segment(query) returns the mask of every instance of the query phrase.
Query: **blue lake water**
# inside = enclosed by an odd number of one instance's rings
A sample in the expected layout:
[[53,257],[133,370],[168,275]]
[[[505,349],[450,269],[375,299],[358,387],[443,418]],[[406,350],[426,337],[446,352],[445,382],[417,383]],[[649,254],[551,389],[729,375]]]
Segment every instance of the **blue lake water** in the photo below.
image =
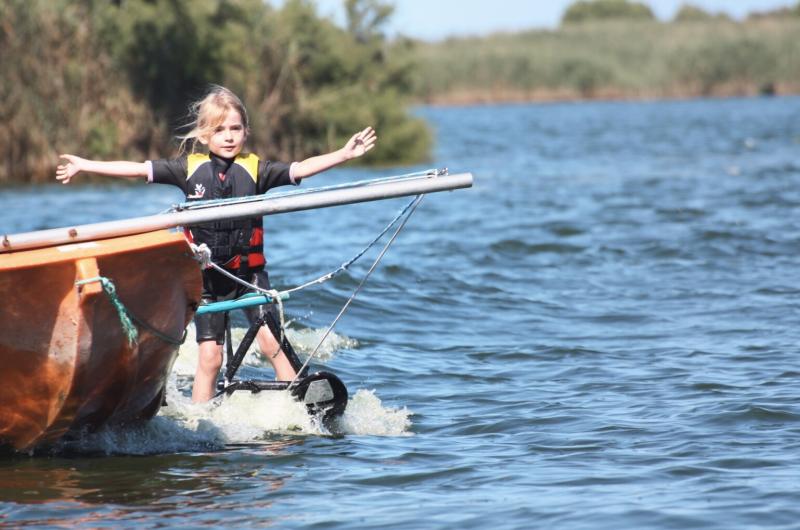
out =
[[[189,342],[182,348],[166,409],[146,428],[98,433],[63,453],[0,460],[0,527],[134,528],[146,527],[503,529],[694,528],[800,528],[800,302],[800,161],[800,98],[637,103],[595,103],[418,109],[436,130],[435,166],[474,173],[474,188],[427,196],[324,348],[320,365],[340,375],[352,398],[340,437],[330,437],[306,424],[289,402],[273,397],[234,400],[214,408],[193,407],[185,396],[197,348]],[[334,268],[360,250],[408,200],[396,200],[267,217],[267,254],[275,287],[291,287]],[[181,198],[166,186],[107,185],[8,188],[0,191],[0,230],[9,233],[157,213]],[[292,298],[287,305],[291,339],[308,355],[370,264],[362,260],[347,274]],[[421,169],[368,170],[337,169],[304,184],[316,186]],[[269,373],[255,357],[246,369]]]

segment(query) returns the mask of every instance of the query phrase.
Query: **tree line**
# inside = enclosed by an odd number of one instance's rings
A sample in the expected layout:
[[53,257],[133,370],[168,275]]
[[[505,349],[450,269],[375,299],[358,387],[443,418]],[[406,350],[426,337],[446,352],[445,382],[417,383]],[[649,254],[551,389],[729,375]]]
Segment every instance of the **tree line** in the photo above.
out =
[[424,160],[430,151],[431,134],[426,124],[407,112],[412,87],[411,62],[402,45],[390,45],[382,30],[393,8],[381,0],[346,0],[347,27],[341,28],[317,14],[314,2],[307,0],[288,0],[278,9],[260,0],[5,0],[0,3],[0,113],[5,125],[0,131],[0,182],[51,182],[59,152],[71,152],[94,158],[142,160],[173,155],[176,147],[175,132],[188,121],[188,104],[202,95],[211,83],[228,86],[244,100],[251,118],[250,147],[261,155],[282,160],[293,160],[340,147],[352,133],[370,124],[380,132],[381,144],[365,161],[374,164],[402,164]]
[[[651,8],[645,3],[634,0],[575,0],[565,11],[561,20],[562,25],[581,23],[603,20],[655,21],[656,17]],[[724,20],[731,21],[730,17],[723,13],[712,13],[690,3],[684,3],[679,8],[674,17],[673,22]],[[752,19],[761,18],[771,18],[785,16],[800,16],[800,1],[796,6],[751,13],[748,18]]]

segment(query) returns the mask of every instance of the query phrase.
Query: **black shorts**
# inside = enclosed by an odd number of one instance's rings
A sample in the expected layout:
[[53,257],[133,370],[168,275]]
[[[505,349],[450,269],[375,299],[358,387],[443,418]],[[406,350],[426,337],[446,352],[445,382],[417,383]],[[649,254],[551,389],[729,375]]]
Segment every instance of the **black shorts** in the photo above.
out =
[[[201,304],[233,300],[255,291],[225,276],[214,269],[205,269],[203,273],[203,289],[201,297]],[[223,345],[228,314],[224,312],[195,315],[196,339],[198,343],[213,340],[218,344]],[[271,312],[276,322],[279,321],[276,308],[273,304],[254,306],[243,309],[248,320],[251,324],[265,312]],[[263,289],[271,289],[267,271],[261,271],[248,274],[242,279]]]

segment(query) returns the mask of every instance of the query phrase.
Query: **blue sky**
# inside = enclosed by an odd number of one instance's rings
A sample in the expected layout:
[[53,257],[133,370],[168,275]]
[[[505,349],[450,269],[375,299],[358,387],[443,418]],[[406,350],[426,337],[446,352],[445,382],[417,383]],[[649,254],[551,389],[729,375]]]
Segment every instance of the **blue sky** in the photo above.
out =
[[[556,27],[564,10],[574,0],[394,0],[395,12],[389,28],[390,34],[401,33],[405,35],[430,40],[435,40],[455,35],[481,35],[498,31],[510,31],[533,28],[551,28]],[[753,11],[761,11],[798,4],[796,0],[643,0],[651,7],[658,17],[666,20],[672,17],[683,3],[689,3],[713,12],[724,12],[738,19]],[[320,13],[330,16],[341,22],[343,18],[342,0],[316,0]]]

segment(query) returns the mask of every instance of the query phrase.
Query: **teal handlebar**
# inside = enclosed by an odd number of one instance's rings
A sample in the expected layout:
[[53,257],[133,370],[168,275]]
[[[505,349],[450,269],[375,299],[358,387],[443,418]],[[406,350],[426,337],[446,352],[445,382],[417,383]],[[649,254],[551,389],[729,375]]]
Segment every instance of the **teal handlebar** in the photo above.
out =
[[[195,314],[201,314],[223,312],[255,306],[273,303],[272,297],[262,294],[254,293],[250,293],[235,300],[218,302],[200,305]],[[289,293],[279,293],[281,301],[289,299]]]

